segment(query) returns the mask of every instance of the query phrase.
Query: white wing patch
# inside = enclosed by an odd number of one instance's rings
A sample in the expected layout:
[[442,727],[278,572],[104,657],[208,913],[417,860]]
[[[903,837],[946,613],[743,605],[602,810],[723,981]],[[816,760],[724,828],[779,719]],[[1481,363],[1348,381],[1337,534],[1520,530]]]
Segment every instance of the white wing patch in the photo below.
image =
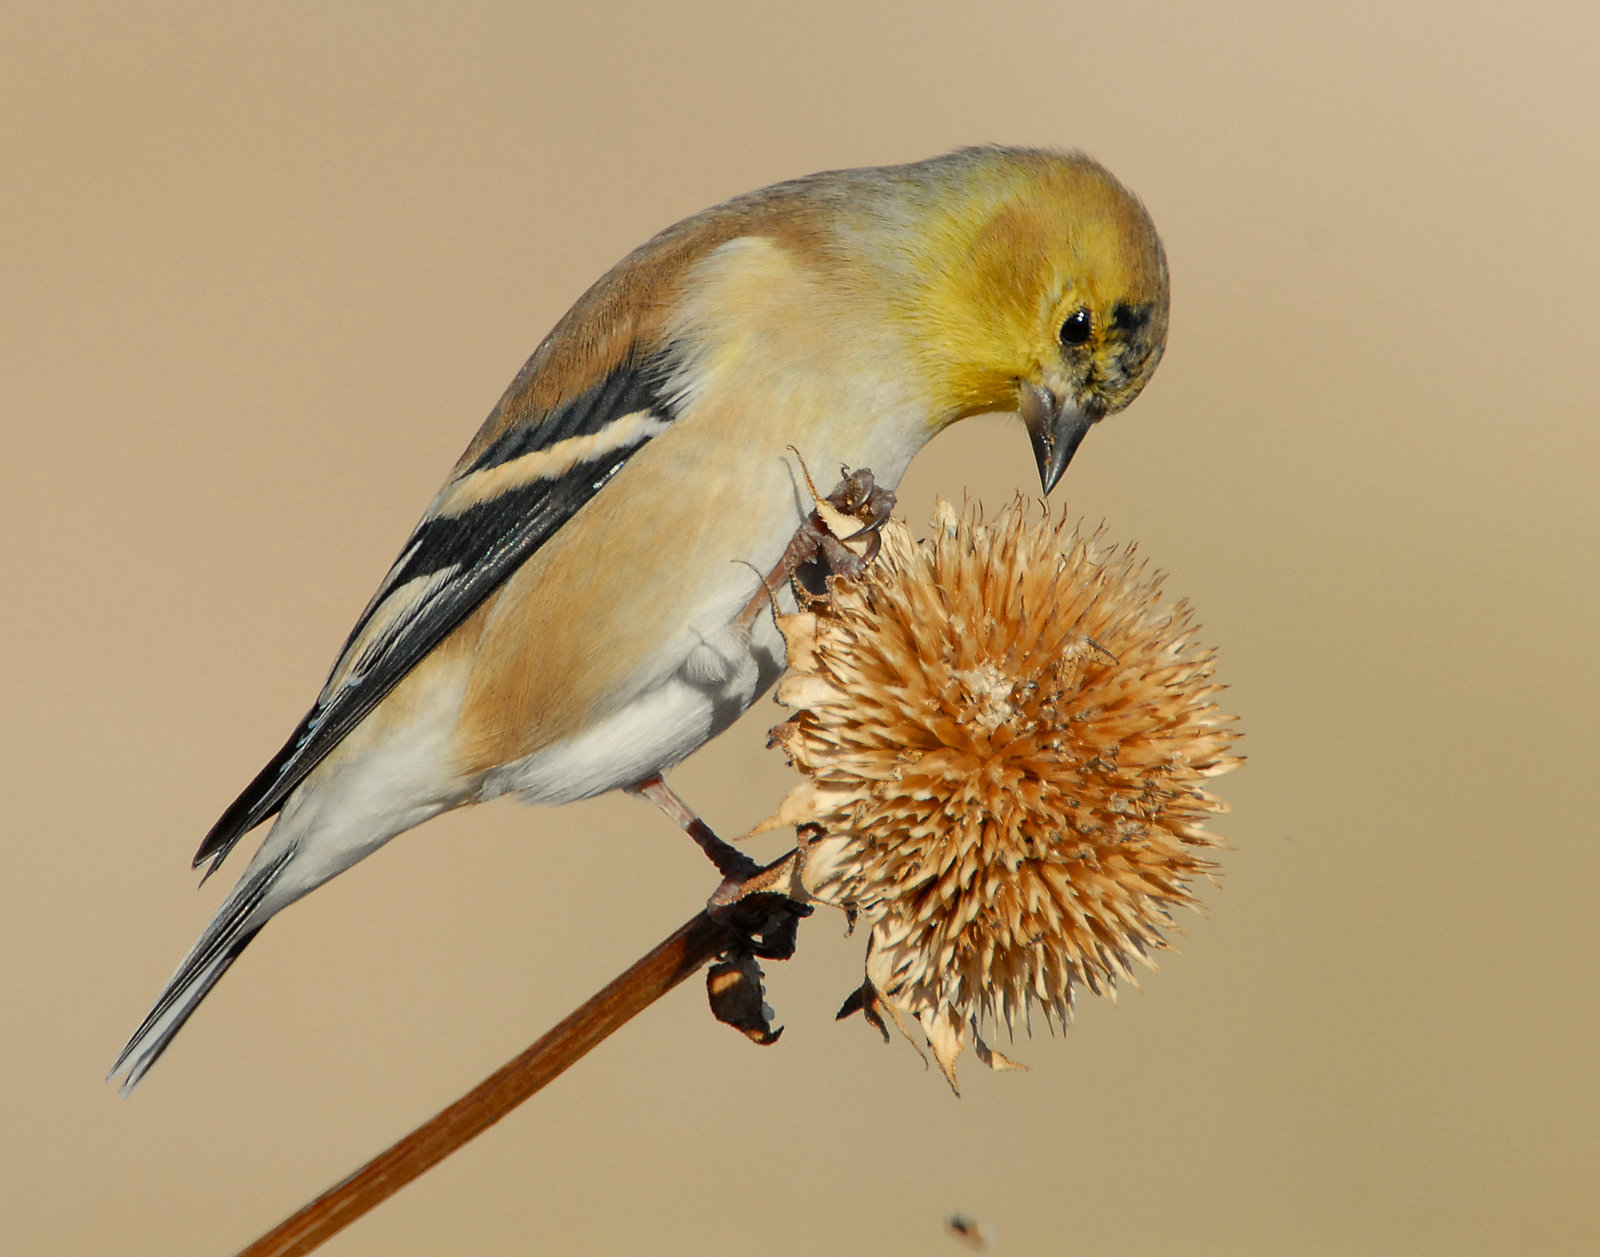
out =
[[595,461],[628,446],[641,444],[666,430],[671,422],[645,409],[617,417],[593,434],[573,436],[489,468],[467,474],[443,489],[429,514],[430,518],[456,517],[503,494],[542,480],[557,480],[583,463]]
[[324,707],[341,688],[360,681],[373,663],[381,659],[395,638],[424,611],[435,594],[449,583],[459,569],[459,565],[451,565],[406,582],[386,594],[366,619],[359,635],[352,641],[327,681],[318,704]]

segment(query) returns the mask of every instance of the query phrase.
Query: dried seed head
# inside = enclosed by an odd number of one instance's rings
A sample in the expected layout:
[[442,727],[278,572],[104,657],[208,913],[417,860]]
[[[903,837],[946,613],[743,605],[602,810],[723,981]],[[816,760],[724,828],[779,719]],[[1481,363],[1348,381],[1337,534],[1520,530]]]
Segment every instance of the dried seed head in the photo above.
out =
[[1213,868],[1203,853],[1220,842],[1201,826],[1224,807],[1201,783],[1236,766],[1229,723],[1212,702],[1214,657],[1195,643],[1188,608],[1160,604],[1160,578],[1132,553],[1044,520],[1030,526],[1020,498],[988,524],[973,505],[960,515],[941,502],[932,539],[918,543],[898,520],[884,527],[881,555],[852,581],[833,577],[826,604],[782,620],[791,665],[777,696],[797,713],[773,734],[806,778],[767,825],[795,825],[801,835],[804,887],[869,926],[866,981],[855,1006],[918,1019],[950,1083],[969,1028],[986,1064],[1012,1065],[976,1036],[984,1021],[1027,1026],[1033,1005],[1053,1024],[1069,1022],[1075,984],[1114,995],[1117,981],[1163,946],[1172,906],[1195,903],[1189,881]]

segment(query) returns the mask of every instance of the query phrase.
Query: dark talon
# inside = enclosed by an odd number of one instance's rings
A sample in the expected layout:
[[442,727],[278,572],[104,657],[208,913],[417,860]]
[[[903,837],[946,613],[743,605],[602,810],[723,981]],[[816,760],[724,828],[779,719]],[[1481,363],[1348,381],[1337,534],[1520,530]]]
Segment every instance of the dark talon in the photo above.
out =
[[707,910],[713,919],[745,937],[751,954],[770,959],[785,959],[793,953],[798,922],[812,912],[812,908],[789,897],[783,890],[791,884],[794,868],[793,852],[747,876],[726,878],[707,902]]
[[[878,533],[890,516],[896,500],[892,492],[877,486],[870,468],[847,471],[835,489],[825,498],[819,495],[802,460],[800,469],[812,498],[857,521],[863,526],[841,540],[822,520],[820,512],[813,509],[802,522],[775,568],[762,582],[762,588],[745,608],[738,622],[748,625],[772,599],[772,590],[787,581],[792,582],[797,599],[803,604],[825,593],[827,576],[835,574],[854,575],[876,556],[881,544]],[[867,549],[865,557],[855,555],[845,543],[863,538]],[[792,446],[788,447],[799,458],[799,452]]]
[[809,905],[801,904],[780,894],[762,892],[748,895],[728,904],[709,903],[707,911],[715,921],[741,936],[741,943],[729,952],[743,952],[762,959],[785,960],[794,954],[799,921],[814,911]]

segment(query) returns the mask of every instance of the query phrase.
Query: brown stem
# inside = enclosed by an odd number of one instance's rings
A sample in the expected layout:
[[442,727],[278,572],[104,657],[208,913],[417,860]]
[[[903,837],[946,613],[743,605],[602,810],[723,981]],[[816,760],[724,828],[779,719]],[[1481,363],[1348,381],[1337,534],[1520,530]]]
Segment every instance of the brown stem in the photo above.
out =
[[240,1252],[239,1257],[297,1257],[312,1250],[505,1116],[632,1018],[738,940],[740,936],[702,911],[509,1063],[444,1110]]

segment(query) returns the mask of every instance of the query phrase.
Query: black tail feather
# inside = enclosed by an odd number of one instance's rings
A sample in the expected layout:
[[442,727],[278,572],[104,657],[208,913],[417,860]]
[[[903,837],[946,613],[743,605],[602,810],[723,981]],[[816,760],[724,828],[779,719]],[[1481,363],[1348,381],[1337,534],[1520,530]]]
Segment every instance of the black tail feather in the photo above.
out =
[[120,1087],[124,1094],[132,1090],[158,1058],[210,990],[259,931],[264,922],[246,925],[294,851],[291,847],[250,877],[231,895],[229,901],[209,925],[115,1061],[108,1076],[113,1078],[126,1069],[127,1076]]

